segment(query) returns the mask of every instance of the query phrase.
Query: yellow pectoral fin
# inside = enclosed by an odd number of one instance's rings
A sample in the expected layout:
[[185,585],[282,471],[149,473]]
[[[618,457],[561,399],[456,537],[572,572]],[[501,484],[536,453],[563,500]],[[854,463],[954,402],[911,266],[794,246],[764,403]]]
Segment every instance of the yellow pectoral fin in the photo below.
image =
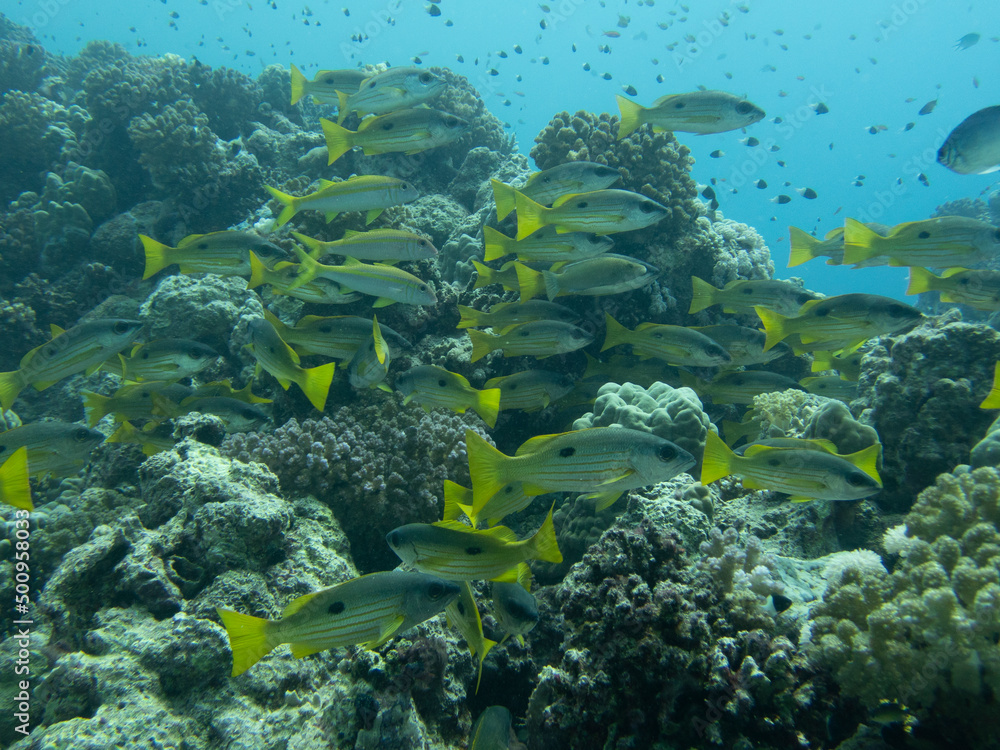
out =
[[622,490],[618,492],[590,493],[584,497],[595,500],[595,512],[600,512],[606,509],[615,503],[624,493]]
[[635,470],[629,469],[622,474],[613,478],[600,483],[598,486],[603,486],[613,484],[627,478],[635,473]]
[[514,567],[497,576],[491,579],[491,581],[502,582],[516,583],[518,579],[518,568]]
[[296,658],[301,658],[329,649],[329,645],[312,642],[302,642],[300,643],[290,643],[292,656]]
[[815,498],[808,497],[802,496],[793,496],[788,499],[794,503],[800,503],[811,502],[815,500]]
[[376,648],[389,640],[399,629],[402,625],[405,619],[403,615],[398,616],[386,622],[380,630],[379,637],[377,641],[370,645],[365,644],[369,648]]

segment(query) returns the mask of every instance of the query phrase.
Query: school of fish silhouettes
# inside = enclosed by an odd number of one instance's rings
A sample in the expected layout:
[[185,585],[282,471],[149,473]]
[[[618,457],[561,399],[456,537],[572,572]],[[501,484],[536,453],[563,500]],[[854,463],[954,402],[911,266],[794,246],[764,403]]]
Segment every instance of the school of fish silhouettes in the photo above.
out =
[[[539,411],[577,391],[585,403],[604,381],[657,380],[688,386],[715,403],[748,406],[743,421],[722,423],[723,439],[710,430],[702,457],[656,435],[621,427],[598,427],[533,437],[508,456],[471,430],[465,434],[472,488],[446,481],[441,522],[407,524],[388,533],[386,542],[402,561],[397,570],[368,574],[298,598],[275,621],[219,609],[230,639],[235,677],[283,643],[298,657],[343,645],[374,647],[442,611],[466,640],[480,667],[495,642],[484,636],[473,581],[491,581],[492,610],[508,635],[522,640],[537,622],[529,561],[561,562],[551,509],[537,532],[521,540],[501,522],[545,493],[583,493],[600,511],[627,491],[665,481],[700,464],[703,484],[734,474],[746,488],[785,492],[791,501],[862,499],[880,490],[880,444],[851,455],[839,455],[828,440],[757,440],[759,420],[752,407],[756,395],[792,388],[850,401],[856,394],[861,345],[873,337],[908,330],[924,317],[915,308],[887,297],[861,293],[827,297],[782,280],[737,280],[720,289],[693,277],[691,315],[718,304],[724,313],[759,317],[761,329],[729,323],[695,328],[647,321],[631,331],[608,314],[601,352],[628,346],[638,362],[614,355],[603,363],[590,355],[582,382],[538,366],[490,379],[478,390],[463,376],[433,365],[419,365],[394,376],[394,389],[425,410],[473,411],[492,429],[501,410]],[[497,283],[520,297],[482,310],[459,305],[459,329],[469,337],[473,363],[498,349],[506,357],[547,357],[588,347],[596,338],[557,297],[615,295],[652,284],[660,272],[647,261],[612,253],[614,235],[655,225],[669,210],[647,196],[614,187],[619,170],[588,161],[572,161],[531,175],[522,186],[491,181],[498,219],[517,213],[516,237],[485,226],[482,262],[476,260],[477,288]],[[226,381],[183,386],[220,356],[204,343],[170,338],[139,342],[143,325],[137,320],[100,319],[52,331],[52,340],[25,354],[18,370],[0,374],[0,405],[8,410],[27,386],[42,390],[71,375],[104,369],[123,379],[114,395],[83,394],[88,426],[49,421],[24,425],[0,434],[0,500],[31,511],[29,476],[74,474],[105,436],[93,427],[109,414],[119,426],[108,441],[139,444],[148,455],[173,446],[169,420],[194,411],[218,415],[230,431],[256,430],[267,422],[266,399]],[[434,286],[396,265],[435,257],[438,251],[425,236],[383,227],[325,242],[294,231],[295,256],[258,234],[229,230],[185,237],[173,248],[144,235],[145,279],[167,269],[247,278],[250,289],[268,284],[275,293],[329,306],[371,297],[374,306],[437,304]],[[943,300],[987,311],[1000,311],[1000,272],[966,268],[1000,254],[1000,229],[970,218],[946,216],[888,227],[850,220],[821,239],[792,226],[790,267],[821,257],[829,264],[911,266],[908,295],[937,290]],[[331,164],[354,147],[370,154],[423,152],[457,139],[469,129],[468,121],[431,107],[447,83],[430,70],[394,67],[370,76],[355,70],[322,70],[310,80],[291,66],[292,104],[307,96],[337,107],[337,120],[321,120]],[[397,332],[369,317],[308,315],[290,326],[268,311],[248,327],[257,378],[265,372],[287,390],[294,383],[322,413],[339,362],[353,387],[387,390],[393,350],[408,344]],[[619,95],[618,139],[646,126],[656,132],[719,133],[746,128],[765,117],[763,111],[745,98],[717,90],[664,96],[648,108]],[[328,222],[342,212],[365,212],[369,224],[385,209],[419,198],[413,185],[391,176],[355,175],[298,197],[267,187],[282,208],[273,227],[278,230],[302,211],[320,211]],[[978,138],[975,122],[965,122],[941,148],[940,163],[960,173],[982,173],[1000,164],[994,140]],[[760,368],[787,354],[810,355],[815,376],[799,381]],[[473,733],[510,725],[510,714],[495,706]],[[982,408],[1000,408],[1000,362],[996,382]],[[675,368],[713,368],[711,381]],[[315,367],[302,367],[300,356],[330,359]],[[342,125],[351,112],[362,118],[356,131]],[[995,107],[976,116],[995,125]],[[512,257],[497,268],[486,264]]]

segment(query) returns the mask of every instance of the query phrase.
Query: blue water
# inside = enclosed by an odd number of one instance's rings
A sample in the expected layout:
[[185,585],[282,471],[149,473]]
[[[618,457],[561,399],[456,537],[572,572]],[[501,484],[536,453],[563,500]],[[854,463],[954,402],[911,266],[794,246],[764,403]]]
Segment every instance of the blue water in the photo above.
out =
[[[827,294],[869,290],[902,297],[906,270],[829,268],[819,261],[786,270],[789,224],[823,235],[848,216],[890,224],[926,218],[943,202],[978,195],[996,185],[996,175],[960,176],[934,163],[935,152],[949,131],[967,115],[1000,100],[1000,6],[994,0],[821,3],[790,14],[790,3],[716,0],[695,3],[564,0],[560,2],[440,2],[441,16],[429,16],[426,4],[407,0],[314,2],[206,0],[205,4],[153,0],[116,4],[93,0],[20,0],[8,12],[13,19],[32,27],[49,50],[70,55],[94,38],[120,42],[136,53],[158,55],[169,52],[256,75],[265,65],[295,63],[306,72],[384,61],[401,66],[418,56],[424,65],[447,66],[469,77],[492,111],[507,123],[525,153],[554,112],[583,110],[617,112],[614,96],[633,85],[640,103],[649,104],[662,95],[706,86],[743,94],[767,111],[769,117],[746,131],[704,136],[678,134],[697,159],[692,175],[701,184],[717,179],[715,190],[725,216],[753,225],[767,239],[779,276],[801,275],[809,287]],[[982,35],[979,43],[965,50],[954,49],[957,39],[973,31]],[[812,187],[820,197],[809,202],[794,191]],[[918,117],[918,109],[937,98],[933,113]],[[819,116],[809,107],[822,100],[830,112]],[[739,141],[754,135],[762,144],[752,150]],[[780,206],[769,200],[782,193],[794,198]],[[753,187],[756,180],[765,180],[767,189]],[[851,185],[862,174],[864,187]],[[873,136],[869,127],[886,126]]]

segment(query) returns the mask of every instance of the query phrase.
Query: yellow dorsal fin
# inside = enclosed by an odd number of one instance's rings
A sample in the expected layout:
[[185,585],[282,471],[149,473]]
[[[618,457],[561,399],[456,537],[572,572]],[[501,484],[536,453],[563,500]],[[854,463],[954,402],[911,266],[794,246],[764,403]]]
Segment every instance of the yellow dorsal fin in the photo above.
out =
[[61,328],[61,327],[55,324],[50,324],[50,332],[53,338],[65,333],[65,329]]
[[879,475],[877,466],[881,456],[882,446],[880,442],[854,453],[840,456],[854,465],[881,485],[882,481]]
[[560,197],[555,200],[552,205],[552,208],[557,208],[574,199],[581,193],[572,193]]
[[525,455],[540,450],[549,441],[562,435],[568,433],[558,433],[560,434],[543,435],[537,436],[530,439],[523,443],[516,451],[515,456]]
[[318,592],[308,593],[295,599],[285,607],[282,613],[282,618],[286,618],[294,614],[300,610],[310,601],[315,597]]
[[380,328],[377,321],[377,316],[373,316],[373,328],[374,350],[379,363],[384,365],[388,356],[388,348],[386,343],[381,334]]

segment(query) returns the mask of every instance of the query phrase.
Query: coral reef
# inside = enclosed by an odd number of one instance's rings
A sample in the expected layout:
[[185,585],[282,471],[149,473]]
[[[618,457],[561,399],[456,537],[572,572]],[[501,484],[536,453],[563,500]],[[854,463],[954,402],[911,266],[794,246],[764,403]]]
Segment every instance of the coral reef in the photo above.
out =
[[[1000,689],[1000,655],[996,647],[1000,617],[1000,473],[989,467],[969,473],[939,476],[934,486],[924,489],[905,520],[905,537],[893,532],[894,542],[885,545],[900,555],[891,575],[878,565],[843,565],[831,580],[822,601],[812,612],[808,633],[810,656],[833,673],[842,690],[873,708],[886,699],[918,708],[923,738],[974,745],[993,742],[999,729],[992,705]],[[954,723],[957,716],[977,716],[977,721]]]

